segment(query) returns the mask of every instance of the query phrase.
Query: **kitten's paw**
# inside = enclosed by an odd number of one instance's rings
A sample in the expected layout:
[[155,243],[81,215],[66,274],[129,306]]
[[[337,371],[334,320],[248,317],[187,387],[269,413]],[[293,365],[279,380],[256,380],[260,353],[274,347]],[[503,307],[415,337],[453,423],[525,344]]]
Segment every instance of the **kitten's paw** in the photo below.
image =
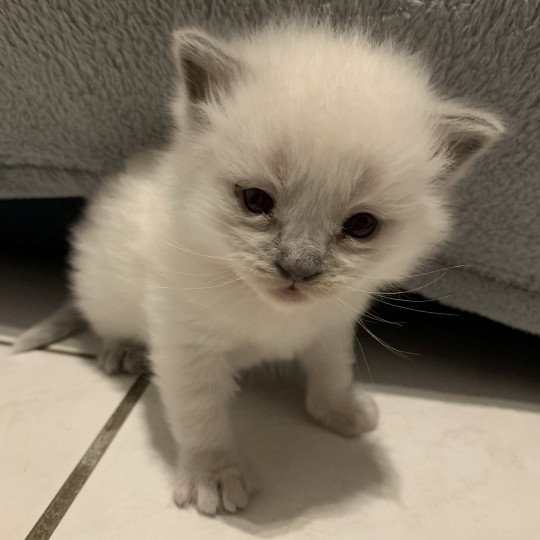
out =
[[114,341],[105,343],[98,357],[98,364],[100,368],[108,374],[125,373],[134,374],[138,374],[142,373],[148,369],[148,363],[146,350],[144,346],[130,341]]
[[374,430],[378,426],[379,415],[378,408],[374,400],[368,395],[364,393],[353,395],[338,403],[331,404],[323,399],[312,398],[307,400],[306,407],[309,414],[317,421],[330,430],[345,436],[351,437]]
[[220,512],[233,513],[243,509],[247,506],[250,496],[255,490],[255,483],[252,477],[235,467],[225,467],[220,469],[194,473],[183,471],[179,472],[177,476],[173,495],[175,503],[180,507],[194,504],[199,512],[205,515],[213,516]]

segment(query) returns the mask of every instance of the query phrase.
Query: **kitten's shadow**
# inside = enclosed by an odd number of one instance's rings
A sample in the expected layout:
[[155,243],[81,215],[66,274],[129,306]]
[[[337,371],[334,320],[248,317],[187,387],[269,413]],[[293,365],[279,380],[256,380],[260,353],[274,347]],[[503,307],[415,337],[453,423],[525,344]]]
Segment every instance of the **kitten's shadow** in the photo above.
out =
[[[346,439],[333,434],[307,421],[302,405],[302,391],[296,386],[285,386],[276,381],[249,386],[242,391],[234,406],[234,423],[241,448],[260,481],[260,490],[245,511],[236,515],[217,517],[228,524],[253,534],[271,537],[291,528],[300,528],[313,516],[320,516],[322,508],[346,503],[354,497],[356,507],[363,498],[379,497],[394,499],[399,498],[399,480],[385,450],[376,440],[375,434],[356,439]],[[153,400],[143,400],[147,405],[146,414],[154,446],[173,469],[175,457],[172,437],[164,421],[159,421],[160,413]]]

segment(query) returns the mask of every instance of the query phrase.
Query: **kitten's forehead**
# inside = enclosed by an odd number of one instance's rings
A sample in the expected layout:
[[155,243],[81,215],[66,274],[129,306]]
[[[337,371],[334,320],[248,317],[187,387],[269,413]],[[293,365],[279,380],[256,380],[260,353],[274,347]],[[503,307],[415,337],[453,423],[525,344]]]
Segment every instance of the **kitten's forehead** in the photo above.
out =
[[388,105],[387,100],[366,99],[362,104],[347,88],[340,96],[337,88],[330,96],[324,88],[305,93],[297,88],[285,89],[256,84],[244,88],[215,125],[222,136],[223,151],[230,150],[228,159],[234,161],[236,156],[240,158],[239,168],[253,168],[248,174],[264,173],[261,166],[284,184],[304,184],[309,177],[310,185],[318,185],[319,189],[333,189],[351,195],[358,189],[371,185],[373,179],[392,182],[399,178],[427,178],[432,171],[425,170],[433,153],[433,135],[425,119],[425,112],[422,107],[413,108],[410,103]]
[[246,77],[238,80],[227,101],[209,107],[210,122],[215,126],[217,137],[214,147],[234,174],[255,178],[262,177],[277,181],[299,197],[306,197],[310,191],[319,191],[321,196],[331,193],[335,200],[390,196],[396,198],[413,195],[426,187],[426,181],[437,172],[433,159],[434,134],[431,114],[433,99],[425,74],[410,58],[397,55],[392,51],[351,40],[342,42],[321,34],[305,35],[286,35],[281,42],[274,36],[266,42],[264,36],[243,50],[248,69]]
[[237,123],[233,117],[230,128],[217,140],[217,151],[227,169],[224,173],[241,180],[243,184],[249,184],[275,192],[284,205],[305,208],[306,212],[324,213],[345,212],[359,206],[366,208],[375,205],[399,202],[405,198],[413,197],[425,188],[425,159],[411,158],[411,152],[406,152],[405,160],[397,153],[392,153],[387,145],[381,148],[370,143],[369,139],[328,137],[307,123],[300,120],[296,123],[285,122],[281,125],[273,119],[267,123],[260,117],[252,119],[251,126],[246,122]]
[[278,170],[277,176],[280,183],[278,191],[280,206],[287,214],[287,219],[293,221],[306,221],[325,228],[326,224],[333,226],[355,212],[370,211],[379,215],[391,217],[402,205],[409,205],[426,189],[422,182],[398,181],[394,184],[379,170],[372,166],[370,161],[354,153],[348,154],[339,149],[332,151],[327,149],[316,149],[312,152],[291,150],[280,153],[282,160]]

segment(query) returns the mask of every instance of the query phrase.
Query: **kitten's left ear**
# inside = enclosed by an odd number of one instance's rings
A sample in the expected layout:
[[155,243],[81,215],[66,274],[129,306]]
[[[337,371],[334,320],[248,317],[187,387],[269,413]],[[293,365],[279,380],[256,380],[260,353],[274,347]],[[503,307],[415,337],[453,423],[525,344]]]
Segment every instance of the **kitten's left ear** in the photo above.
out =
[[445,183],[453,183],[459,179],[478,157],[482,155],[496,140],[504,131],[504,127],[501,121],[494,115],[478,109],[468,108],[452,102],[445,102],[442,107],[439,116],[439,122],[438,131],[440,135],[439,147],[436,153],[445,155],[448,164],[444,176]]
[[199,30],[187,28],[175,31],[173,35],[173,53],[180,75],[184,80],[190,101],[195,104],[206,101],[219,98],[220,94],[229,90],[232,82],[239,74],[241,70],[241,63],[227,49],[227,45]]

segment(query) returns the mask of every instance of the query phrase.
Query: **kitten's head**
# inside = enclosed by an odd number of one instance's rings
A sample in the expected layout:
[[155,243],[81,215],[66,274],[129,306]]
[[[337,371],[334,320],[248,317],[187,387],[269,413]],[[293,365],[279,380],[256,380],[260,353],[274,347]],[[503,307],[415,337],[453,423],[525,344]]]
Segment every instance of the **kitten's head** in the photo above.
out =
[[396,52],[390,45],[375,45],[358,36],[335,34],[331,29],[295,26],[273,27],[237,42],[221,43],[195,30],[179,30],[175,35],[174,53],[182,76],[181,92],[175,103],[175,114],[183,130],[179,151],[192,176],[191,216],[205,233],[201,241],[218,256],[227,256],[234,271],[265,300],[277,306],[297,305],[328,296],[350,294],[353,288],[368,291],[399,279],[444,236],[448,228],[447,199],[449,187],[503,130],[495,116],[440,98],[431,90],[426,72],[416,59]]

